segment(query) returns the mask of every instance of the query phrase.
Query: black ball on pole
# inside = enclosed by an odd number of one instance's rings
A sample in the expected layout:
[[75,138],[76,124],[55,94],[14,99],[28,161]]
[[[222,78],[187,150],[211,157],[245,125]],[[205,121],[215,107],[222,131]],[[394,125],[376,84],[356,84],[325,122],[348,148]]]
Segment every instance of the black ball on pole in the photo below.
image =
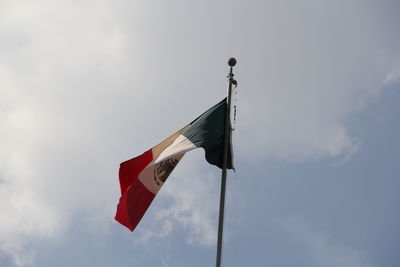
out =
[[231,58],[228,60],[228,64],[230,67],[234,67],[235,66],[237,62],[235,58],[231,57],[233,58]]

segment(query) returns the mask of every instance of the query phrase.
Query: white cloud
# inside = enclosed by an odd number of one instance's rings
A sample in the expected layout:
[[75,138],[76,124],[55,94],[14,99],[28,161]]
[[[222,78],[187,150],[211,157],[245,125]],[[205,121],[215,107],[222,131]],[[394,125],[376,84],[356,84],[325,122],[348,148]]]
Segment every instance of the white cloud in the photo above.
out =
[[280,220],[276,223],[284,230],[295,237],[297,239],[301,241],[313,256],[316,266],[335,267],[374,267],[368,260],[365,254],[360,250],[347,245],[337,240],[328,233],[315,229],[315,227],[311,227],[305,220],[298,218],[290,218],[292,219]]
[[[395,80],[399,40],[392,16],[384,9],[350,0],[345,10],[338,4],[327,7],[313,3],[290,4],[258,2],[253,5],[229,4],[232,14],[242,14],[233,20],[225,6],[217,4],[210,9],[210,3],[180,4],[178,9],[170,3],[155,7],[145,1],[1,1],[0,6],[0,136],[0,211],[0,250],[12,256],[16,265],[26,266],[34,257],[34,251],[26,251],[24,247],[31,239],[38,237],[50,238],[59,232],[64,233],[78,212],[109,216],[117,201],[118,187],[116,176],[118,163],[142,152],[177,130],[219,99],[224,94],[226,59],[234,54],[239,61],[236,71],[239,87],[237,159],[260,163],[267,157],[283,159],[290,161],[349,155],[357,150],[357,138],[350,136],[345,123],[346,117],[366,104],[371,96],[378,95],[384,81]],[[173,203],[157,211],[156,222],[163,222],[162,236],[169,235],[178,224],[188,230],[190,242],[205,245],[215,243],[216,207],[214,201],[217,197],[218,179],[186,162],[175,171],[176,183],[163,189],[163,197]],[[155,234],[150,228],[148,238]],[[251,16],[241,12],[245,8]]]
[[[385,76],[383,83],[388,85],[392,84],[397,83],[400,81],[400,59],[398,59],[396,63],[398,64],[391,68],[393,69]],[[400,58],[400,56],[397,57]]]
[[[387,3],[349,1],[344,11],[340,4],[326,5],[322,2],[311,5],[304,3],[285,3],[269,9],[267,15],[269,23],[263,24],[264,28],[259,33],[258,42],[245,44],[242,48],[244,56],[241,63],[240,58],[237,73],[240,86],[238,90],[239,98],[238,123],[238,148],[246,155],[256,153],[260,156],[277,157],[287,160],[300,160],[332,156],[346,156],[348,151],[353,151],[357,144],[353,142],[354,138],[348,133],[345,121],[349,115],[365,106],[371,98],[378,96],[384,86],[382,82],[398,62],[399,38],[392,38],[398,24],[392,12],[387,12]],[[255,47],[264,47],[263,53],[254,54],[253,51],[261,51]]]
[[387,84],[393,83],[399,79],[400,77],[400,71],[393,71],[389,73],[388,73],[384,80],[384,83]]
[[[100,134],[94,134],[101,121],[93,111],[94,105],[89,98],[81,99],[87,94],[92,94],[90,80],[95,79],[92,74],[97,71],[102,72],[105,64],[118,62],[123,41],[123,34],[107,23],[107,18],[102,18],[102,12],[93,12],[92,8],[101,8],[101,4],[95,6],[89,5],[78,8],[72,4],[60,2],[57,6],[45,1],[33,3],[27,2],[2,2],[1,17],[1,36],[7,41],[0,44],[0,53],[3,59],[0,65],[1,91],[0,108],[0,209],[3,213],[0,217],[0,252],[8,254],[16,266],[27,266],[34,258],[34,250],[27,250],[28,241],[38,238],[49,238],[66,229],[74,213],[92,207],[103,212],[106,201],[112,202],[114,199],[106,185],[92,187],[101,176],[101,166],[97,162],[108,155],[96,155],[105,147],[96,144],[101,139]],[[88,22],[94,18],[100,25]],[[108,172],[109,178],[115,177],[115,173]],[[106,190],[101,202],[96,202]],[[89,80],[83,76],[91,72]],[[73,21],[68,15],[76,16]],[[113,164],[109,157],[108,163]],[[101,96],[96,99],[101,101]]]
[[[152,220],[154,220],[150,226],[140,225],[146,230],[141,230],[142,232],[139,242],[148,241],[151,237],[164,238],[169,236],[173,231],[183,227],[189,234],[187,240],[189,244],[197,244],[207,246],[214,245],[216,241],[216,227],[218,211],[218,200],[217,193],[219,186],[219,178],[215,177],[216,168],[211,168],[207,171],[201,168],[188,163],[186,158],[179,163],[179,166],[170,177],[167,183],[161,192],[157,197],[157,208],[153,212]],[[191,161],[200,162],[204,160],[204,152],[200,150],[191,152],[190,155],[186,155]]]

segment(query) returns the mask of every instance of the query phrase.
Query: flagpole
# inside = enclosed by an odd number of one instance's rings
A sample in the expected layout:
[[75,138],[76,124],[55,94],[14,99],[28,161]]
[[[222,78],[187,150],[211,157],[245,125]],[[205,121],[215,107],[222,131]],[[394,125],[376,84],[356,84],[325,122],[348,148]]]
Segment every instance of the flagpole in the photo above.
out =
[[225,122],[225,129],[224,144],[222,172],[221,177],[221,182],[220,203],[219,212],[218,235],[217,246],[216,267],[221,267],[222,249],[223,232],[224,216],[225,197],[226,181],[227,171],[228,151],[230,144],[231,133],[230,116],[231,100],[232,88],[232,84],[236,84],[236,80],[234,80],[233,68],[237,62],[235,58],[229,58],[228,64],[230,67],[230,71],[228,75],[228,83],[229,81],[228,89],[227,104]]

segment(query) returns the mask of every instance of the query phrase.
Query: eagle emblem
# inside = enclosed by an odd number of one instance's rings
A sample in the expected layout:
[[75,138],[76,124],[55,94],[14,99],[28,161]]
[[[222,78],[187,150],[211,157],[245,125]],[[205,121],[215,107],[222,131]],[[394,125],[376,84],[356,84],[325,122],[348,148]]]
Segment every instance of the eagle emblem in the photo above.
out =
[[165,182],[170,174],[179,162],[177,159],[173,158],[169,158],[169,159],[163,161],[157,164],[156,165],[154,169],[154,179],[157,185],[160,186]]

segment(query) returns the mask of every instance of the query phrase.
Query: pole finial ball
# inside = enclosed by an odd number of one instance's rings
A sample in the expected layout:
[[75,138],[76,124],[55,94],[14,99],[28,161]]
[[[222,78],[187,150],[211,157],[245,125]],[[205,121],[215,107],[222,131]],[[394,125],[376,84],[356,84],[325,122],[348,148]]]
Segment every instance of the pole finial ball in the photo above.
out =
[[230,67],[234,67],[235,66],[237,62],[235,58],[231,57],[233,58],[231,58],[228,60],[228,64]]

